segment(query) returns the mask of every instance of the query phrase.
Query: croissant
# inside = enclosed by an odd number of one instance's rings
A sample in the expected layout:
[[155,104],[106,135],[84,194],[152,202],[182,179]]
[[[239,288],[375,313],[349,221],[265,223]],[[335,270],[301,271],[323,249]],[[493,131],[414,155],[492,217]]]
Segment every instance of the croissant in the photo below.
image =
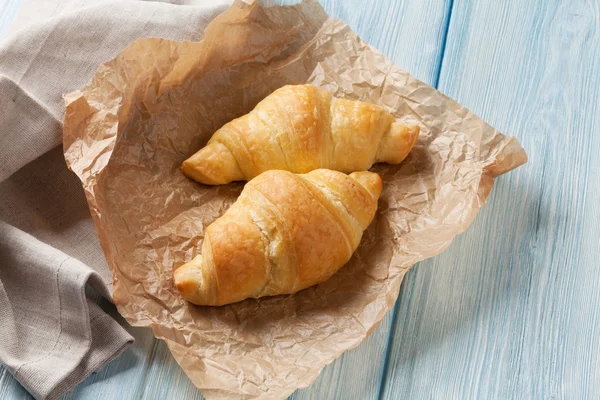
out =
[[205,147],[183,162],[182,170],[185,175],[198,182],[210,185],[224,184],[239,180],[249,180],[270,169],[287,170],[296,173],[306,173],[317,168],[325,168],[347,173],[366,170],[379,161],[397,165],[406,157],[414,145],[419,133],[419,127],[395,121],[393,116],[380,106],[357,101],[334,98],[331,93],[309,85],[283,86],[265,98],[249,113],[226,124],[214,134]]
[[258,297],[293,293],[326,280],[348,261],[358,246],[364,231],[373,219],[382,187],[381,178],[374,172],[355,172],[349,175],[327,169],[319,169],[300,176],[284,170],[273,170],[263,173],[246,184],[237,201],[219,218],[207,227],[200,255],[174,271],[174,280],[176,287],[185,299],[198,305],[221,305]]

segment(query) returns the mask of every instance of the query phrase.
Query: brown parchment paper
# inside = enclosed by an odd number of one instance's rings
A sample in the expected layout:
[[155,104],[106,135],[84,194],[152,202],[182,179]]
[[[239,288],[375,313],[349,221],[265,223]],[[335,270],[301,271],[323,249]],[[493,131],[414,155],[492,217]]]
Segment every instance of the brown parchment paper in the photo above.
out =
[[[179,364],[208,399],[280,399],[313,381],[324,366],[365,339],[394,305],[404,273],[416,262],[438,254],[471,223],[491,190],[493,178],[526,162],[526,154],[515,139],[504,136],[457,103],[395,66],[389,59],[359,39],[345,23],[329,18],[317,3],[309,0],[297,6],[264,8],[238,1],[210,24],[201,43],[177,42],[152,38],[137,40],[98,70],[89,86],[65,96],[64,150],[68,165],[81,179],[102,246],[114,278],[114,300],[121,314],[133,325],[151,327],[156,336],[165,340]],[[372,169],[382,175],[384,188],[376,218],[365,233],[360,246],[349,263],[327,282],[295,294],[247,301],[223,307],[196,307],[184,301],[173,286],[172,270],[193,258],[200,250],[205,227],[221,215],[240,194],[242,183],[209,188],[186,179],[179,170],[182,161],[201,147],[216,129],[234,118],[249,112],[260,100],[282,85],[308,82],[333,92],[336,96],[380,104],[403,120],[421,125],[421,137],[408,159],[399,166],[377,165]]]

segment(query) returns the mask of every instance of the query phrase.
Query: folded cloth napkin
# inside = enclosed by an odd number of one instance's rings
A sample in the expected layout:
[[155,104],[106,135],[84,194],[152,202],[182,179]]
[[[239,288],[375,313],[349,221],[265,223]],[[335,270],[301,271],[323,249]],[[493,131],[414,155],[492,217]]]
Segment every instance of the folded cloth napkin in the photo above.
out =
[[78,179],[66,169],[62,153],[63,94],[83,87],[91,78],[101,63],[110,59],[138,37],[160,37],[177,40],[200,40],[206,25],[229,5],[229,0],[198,0],[175,4],[135,1],[54,1],[26,1],[8,35],[0,44],[0,338],[0,361],[36,399],[53,399],[70,390],[90,373],[102,367],[132,343],[132,336],[86,295],[86,286],[90,286],[101,295],[110,298],[112,283]]

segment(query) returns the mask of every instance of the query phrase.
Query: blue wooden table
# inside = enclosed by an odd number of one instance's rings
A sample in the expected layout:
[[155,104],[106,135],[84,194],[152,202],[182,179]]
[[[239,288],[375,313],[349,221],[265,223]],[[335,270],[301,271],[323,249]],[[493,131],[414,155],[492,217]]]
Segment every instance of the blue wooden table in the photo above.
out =
[[[529,164],[498,179],[490,198],[470,229],[458,238],[442,255],[418,264],[406,275],[396,307],[362,345],[348,352],[324,370],[311,387],[295,392],[292,399],[600,399],[600,78],[600,0],[531,0],[509,1],[485,0],[320,0],[329,14],[346,21],[361,37],[386,54],[402,68],[454,98],[502,132],[516,136],[529,154]],[[172,358],[166,346],[145,329],[128,328],[136,339],[135,346],[102,370],[82,382],[66,399],[202,399],[200,395]],[[0,399],[29,399],[29,394],[4,370],[0,368]],[[18,9],[21,0],[0,0],[0,36]]]

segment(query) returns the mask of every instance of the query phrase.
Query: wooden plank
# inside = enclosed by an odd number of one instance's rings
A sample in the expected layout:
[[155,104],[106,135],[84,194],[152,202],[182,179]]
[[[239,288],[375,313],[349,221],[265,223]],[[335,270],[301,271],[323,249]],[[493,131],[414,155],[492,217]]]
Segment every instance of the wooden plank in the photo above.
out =
[[529,164],[497,180],[495,189],[473,226],[441,255],[418,266],[404,281],[382,397],[386,399],[476,398],[491,399],[585,399],[600,398],[600,275],[598,271],[600,182],[596,174],[600,167],[600,46],[600,1],[536,0],[509,2],[454,0],[439,88],[500,130],[518,137],[529,154]]
[[[403,69],[409,72],[418,79],[431,84],[437,81],[451,0],[373,0],[366,2],[362,0],[318,0],[331,17],[343,20],[365,41],[383,53]],[[260,3],[287,5],[299,3],[299,0],[264,0]]]
[[4,367],[5,366],[0,365],[0,399],[19,400],[29,400],[33,398],[13,377]]
[[10,24],[16,15],[21,5],[22,0],[0,0],[0,39],[2,39],[6,32]]

